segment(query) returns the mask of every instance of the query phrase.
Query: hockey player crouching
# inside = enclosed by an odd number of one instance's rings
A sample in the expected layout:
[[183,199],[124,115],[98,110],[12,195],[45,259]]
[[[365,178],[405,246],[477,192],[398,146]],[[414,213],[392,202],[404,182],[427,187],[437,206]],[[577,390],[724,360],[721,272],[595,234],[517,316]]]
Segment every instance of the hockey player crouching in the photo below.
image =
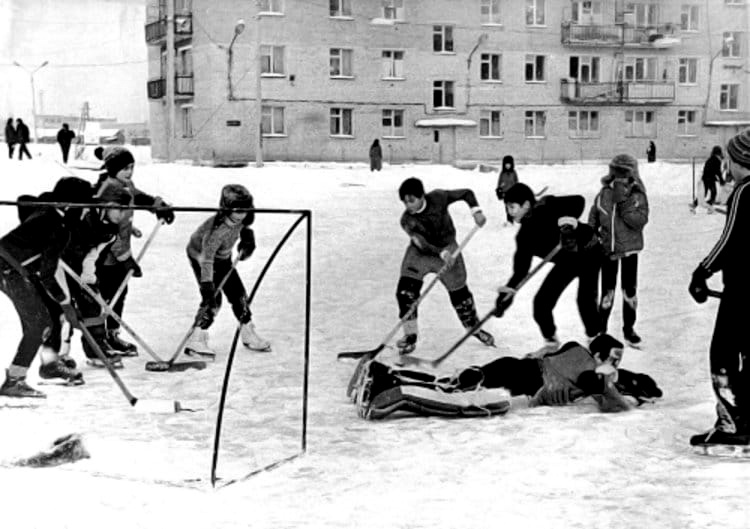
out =
[[187,249],[189,262],[200,287],[201,300],[193,331],[185,347],[185,353],[214,357],[215,353],[208,344],[208,331],[221,305],[221,292],[216,292],[219,285],[232,307],[233,313],[242,326],[240,336],[243,344],[253,351],[270,351],[271,343],[257,334],[254,326],[245,288],[232,262],[232,248],[239,239],[238,256],[241,261],[251,256],[256,247],[253,230],[249,226],[254,222],[254,212],[236,211],[231,209],[253,208],[253,197],[243,185],[229,184],[222,188],[219,206],[222,210],[202,223],[191,236]]

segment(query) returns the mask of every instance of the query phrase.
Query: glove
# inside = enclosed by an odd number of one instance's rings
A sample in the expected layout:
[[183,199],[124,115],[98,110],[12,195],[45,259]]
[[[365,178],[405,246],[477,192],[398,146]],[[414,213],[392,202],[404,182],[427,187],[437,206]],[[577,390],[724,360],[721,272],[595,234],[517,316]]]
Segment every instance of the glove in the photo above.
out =
[[200,283],[200,290],[202,301],[200,306],[207,307],[213,309],[217,306],[216,297],[216,290],[213,281],[204,281]]
[[133,272],[132,276],[138,278],[142,277],[142,271],[140,267],[133,257],[131,256],[126,259],[127,260],[122,261],[122,264],[126,271],[126,272],[132,270]]
[[708,298],[708,293],[709,289],[706,280],[712,274],[703,267],[699,265],[692,274],[692,278],[688,290],[690,294],[697,303],[701,304],[706,302]]
[[238,246],[239,258],[242,262],[251,256],[256,248],[256,244],[253,230],[249,228],[241,230],[240,238],[240,242]]
[[480,227],[483,227],[486,223],[487,220],[481,209],[477,208],[473,208],[472,214],[476,224]]
[[131,227],[131,232],[132,236],[136,238],[140,238],[142,237],[142,233],[141,230],[140,230],[134,226]]
[[69,303],[62,303],[61,308],[66,320],[70,323],[71,327],[77,327],[79,324],[79,315],[77,310]]
[[167,224],[172,224],[175,218],[174,212],[170,204],[157,197],[154,204],[159,207],[154,212],[158,220],[163,220]]
[[498,296],[495,303],[495,308],[493,314],[496,317],[502,317],[507,309],[510,307],[513,301],[515,293],[515,290],[508,287],[501,287],[498,291]]
[[578,243],[576,233],[576,228],[578,223],[576,219],[572,217],[561,217],[558,221],[558,225],[560,233],[560,239],[561,249],[568,252],[574,252],[578,251]]

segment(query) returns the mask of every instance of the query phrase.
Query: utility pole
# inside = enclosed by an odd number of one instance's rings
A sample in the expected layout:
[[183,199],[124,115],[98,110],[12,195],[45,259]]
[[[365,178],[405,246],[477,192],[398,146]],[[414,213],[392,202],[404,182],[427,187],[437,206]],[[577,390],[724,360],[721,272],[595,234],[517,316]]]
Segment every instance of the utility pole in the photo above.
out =
[[257,2],[258,11],[256,15],[256,52],[257,56],[256,63],[256,141],[255,152],[256,162],[255,164],[257,168],[263,167],[262,138],[262,85],[261,81],[262,69],[261,36],[261,18],[260,14],[261,8],[260,1]]
[[35,144],[39,142],[38,135],[36,101],[36,95],[34,79],[34,74],[42,68],[48,65],[48,61],[46,60],[33,70],[29,70],[16,61],[13,62],[14,65],[24,70],[29,75],[30,81],[32,100],[32,115],[34,139]]
[[175,75],[175,11],[174,0],[167,0],[166,27],[166,78],[165,82],[166,100],[166,158],[168,163],[174,162],[175,112],[175,83],[176,79]]

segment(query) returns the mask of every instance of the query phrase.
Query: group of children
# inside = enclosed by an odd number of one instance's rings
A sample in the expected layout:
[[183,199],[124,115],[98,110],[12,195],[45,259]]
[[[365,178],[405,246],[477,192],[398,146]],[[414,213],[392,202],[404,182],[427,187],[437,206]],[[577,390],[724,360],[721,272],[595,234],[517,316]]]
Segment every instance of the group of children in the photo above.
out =
[[[142,192],[132,181],[135,161],[131,151],[121,147],[106,148],[102,154],[104,172],[94,186],[82,178],[66,177],[59,180],[52,191],[38,196],[23,195],[18,199],[20,224],[0,239],[0,290],[9,297],[19,316],[23,335],[0,390],[0,396],[43,398],[45,394],[28,385],[26,378],[29,367],[38,354],[40,359],[40,379],[77,385],[85,383],[75,361],[68,355],[64,343],[71,336],[62,330],[66,326],[81,329],[83,351],[89,364],[96,367],[122,368],[122,357],[137,356],[137,347],[121,338],[119,332],[130,277],[142,277],[142,270],[132,254],[131,238],[142,234],[132,225],[134,206],[142,206],[154,213],[159,222],[170,224],[176,219],[173,208],[163,198]],[[242,343],[253,350],[268,351],[271,344],[255,332],[246,292],[232,259],[232,248],[238,241],[238,260],[249,259],[255,248],[254,232],[250,226],[254,220],[252,196],[246,188],[236,183],[222,188],[218,212],[201,224],[191,236],[186,249],[189,263],[200,286],[201,301],[186,348],[187,353],[215,356],[208,344],[208,331],[221,304],[221,290],[228,299],[240,324]]]

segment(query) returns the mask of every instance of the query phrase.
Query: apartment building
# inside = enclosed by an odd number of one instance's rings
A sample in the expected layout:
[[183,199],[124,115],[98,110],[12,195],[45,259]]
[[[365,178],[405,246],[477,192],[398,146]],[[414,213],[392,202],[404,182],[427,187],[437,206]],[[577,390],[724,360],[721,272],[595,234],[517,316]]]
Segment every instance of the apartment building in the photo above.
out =
[[[463,160],[498,160],[508,152],[524,163],[610,158],[616,152],[631,152],[642,158],[650,141],[655,141],[659,158],[687,158],[704,153],[750,124],[750,69],[748,38],[750,11],[747,0],[308,0],[148,0],[146,38],[149,48],[149,95],[153,153],[156,158],[184,158],[217,163],[258,160],[365,161],[370,143],[379,137],[386,162],[425,161],[448,164]],[[166,19],[174,9],[172,29]]]

